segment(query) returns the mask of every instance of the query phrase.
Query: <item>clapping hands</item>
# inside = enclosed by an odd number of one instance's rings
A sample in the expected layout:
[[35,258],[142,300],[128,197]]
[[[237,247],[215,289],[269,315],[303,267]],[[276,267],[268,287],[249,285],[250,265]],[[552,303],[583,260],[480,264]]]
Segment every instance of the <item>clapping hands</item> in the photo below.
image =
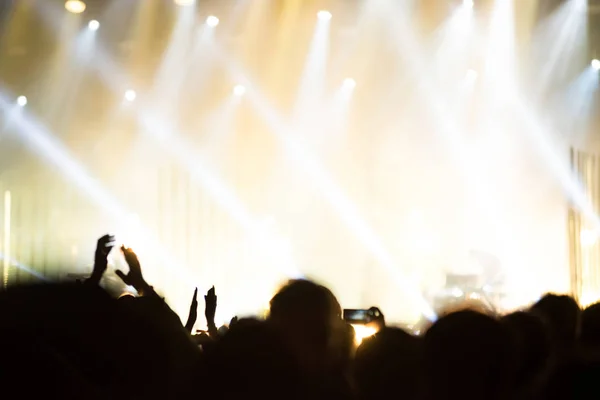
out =
[[145,293],[149,293],[152,289],[145,281],[143,277],[140,264],[136,254],[131,248],[126,248],[125,246],[121,246],[121,250],[129,267],[129,273],[127,274],[120,270],[116,270],[115,272],[126,285],[134,287],[140,295],[144,295]]
[[[217,331],[214,319],[215,317],[217,305],[217,298],[214,286],[212,286],[204,297],[205,301],[205,315],[210,336],[215,337]],[[198,289],[196,287],[191,304],[188,319],[185,325],[186,330],[192,333],[193,327],[197,319],[197,309],[198,305],[197,296]]]
[[98,239],[97,246],[95,251],[93,271],[91,277],[87,281],[87,283],[95,284],[99,284],[102,277],[107,268],[108,264],[108,255],[114,247],[115,237],[107,234]]

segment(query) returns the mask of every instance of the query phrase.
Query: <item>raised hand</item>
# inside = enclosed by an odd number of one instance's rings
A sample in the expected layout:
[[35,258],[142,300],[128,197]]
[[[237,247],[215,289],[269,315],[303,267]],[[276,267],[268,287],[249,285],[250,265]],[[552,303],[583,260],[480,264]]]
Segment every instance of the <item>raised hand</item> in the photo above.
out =
[[88,280],[86,281],[87,283],[98,284],[107,268],[108,262],[107,257],[110,252],[114,246],[114,236],[107,234],[98,239],[96,248],[95,253],[93,270],[92,274]]
[[126,274],[119,270],[114,271],[122,280],[125,284],[134,287],[141,296],[148,292],[152,290],[148,284],[145,281],[143,277],[140,264],[136,254],[132,249],[121,246],[121,250],[129,267],[129,272],[130,273]]
[[185,325],[186,330],[191,333],[197,319],[197,310],[198,304],[197,297],[198,289],[196,288],[193,296],[190,308],[188,319]]
[[217,305],[217,297],[215,293],[214,285],[207,293],[204,297],[205,299],[205,317],[206,317],[209,334],[215,338],[217,334],[217,331],[214,319],[215,317]]

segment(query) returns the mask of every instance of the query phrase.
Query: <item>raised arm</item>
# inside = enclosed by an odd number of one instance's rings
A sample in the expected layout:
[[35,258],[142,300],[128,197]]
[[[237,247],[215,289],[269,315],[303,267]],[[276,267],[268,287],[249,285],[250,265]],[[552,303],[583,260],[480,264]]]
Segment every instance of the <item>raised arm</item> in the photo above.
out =
[[144,280],[140,264],[136,254],[132,249],[122,246],[121,249],[124,255],[126,261],[129,267],[129,273],[127,274],[119,270],[114,271],[122,280],[125,284],[134,287],[140,296],[158,296],[150,285]]
[[207,293],[204,297],[205,297],[205,315],[207,322],[208,329],[209,335],[213,338],[218,338],[218,331],[214,320],[216,312],[217,304],[217,297],[215,293],[214,285]]
[[197,310],[198,304],[197,297],[198,289],[196,288],[194,292],[194,293],[190,307],[190,309],[188,319],[185,325],[186,330],[191,333],[196,322],[197,318]]
[[107,268],[108,262],[108,255],[114,246],[114,236],[107,234],[98,239],[96,248],[95,252],[93,269],[92,274],[84,283],[92,285],[98,285],[103,275]]

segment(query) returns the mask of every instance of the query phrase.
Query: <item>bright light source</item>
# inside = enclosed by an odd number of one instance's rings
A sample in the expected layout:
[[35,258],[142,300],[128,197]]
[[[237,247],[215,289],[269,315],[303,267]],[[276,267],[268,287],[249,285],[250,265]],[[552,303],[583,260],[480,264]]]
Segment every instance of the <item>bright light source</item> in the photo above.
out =
[[478,75],[477,71],[476,71],[472,69],[468,70],[466,75],[466,79],[468,83],[473,83],[477,80],[478,76]]
[[478,293],[471,293],[468,295],[468,299],[475,300],[481,300],[481,295]]
[[474,6],[474,0],[463,0],[463,6],[464,6],[468,8],[473,8]]
[[355,334],[355,346],[359,346],[365,338],[372,336],[377,333],[377,329],[375,327],[363,325],[353,324],[352,327],[354,328]]
[[124,97],[126,101],[131,102],[135,101],[135,100],[137,96],[136,92],[133,90],[127,90],[125,93]]
[[195,2],[195,0],[174,0],[174,3],[179,6],[189,6],[194,4]]
[[134,213],[133,213],[128,216],[128,221],[132,226],[139,225],[140,223],[140,217],[138,214]]
[[354,79],[350,78],[346,78],[343,83],[344,88],[350,89],[354,89],[356,85],[356,81]]
[[17,104],[22,107],[25,107],[23,106],[27,105],[28,101],[26,96],[19,96],[17,99]]
[[234,94],[235,95],[239,97],[243,96],[246,92],[246,88],[244,86],[240,85],[236,85],[233,90]]
[[322,10],[318,12],[317,15],[320,20],[326,21],[331,20],[332,16],[332,15],[329,11],[323,10]]
[[69,0],[65,2],[65,9],[70,12],[75,14],[79,14],[84,12],[86,8],[86,4],[82,1],[78,0]]
[[600,60],[596,59],[595,59],[591,61],[591,65],[594,70],[599,71],[600,71]]
[[581,12],[587,12],[588,8],[588,0],[574,0],[575,4],[575,10]]
[[220,23],[219,18],[215,17],[217,16],[212,16],[207,17],[206,22],[207,25],[211,27],[215,27]]
[[96,20],[91,20],[88,24],[88,28],[93,31],[97,31],[99,29],[100,25],[100,23]]
[[587,247],[592,246],[597,242],[598,238],[598,232],[591,230],[585,229],[580,232],[580,241],[581,245]]

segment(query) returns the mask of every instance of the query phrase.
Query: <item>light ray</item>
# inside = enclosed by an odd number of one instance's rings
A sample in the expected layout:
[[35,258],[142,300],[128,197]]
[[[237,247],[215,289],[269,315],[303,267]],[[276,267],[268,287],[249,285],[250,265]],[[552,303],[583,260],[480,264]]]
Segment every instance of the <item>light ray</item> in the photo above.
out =
[[318,17],[314,33],[298,88],[297,99],[293,111],[293,116],[294,120],[301,124],[307,119],[309,119],[312,112],[319,109],[319,104],[322,99],[324,89],[329,49],[330,22],[331,14],[326,11],[321,11],[322,15]]
[[301,142],[296,139],[298,132],[290,125],[285,122],[251,82],[239,67],[223,52],[219,52],[234,79],[243,83],[248,89],[247,97],[258,113],[278,139],[288,155],[322,192],[333,209],[356,237],[375,258],[379,264],[389,273],[395,281],[415,304],[422,314],[433,320],[435,315],[427,303],[405,275],[400,273],[393,259],[381,243],[376,234],[360,215],[359,210],[340,189],[326,172],[321,164]]
[[52,279],[36,271],[30,267],[23,264],[14,258],[6,258],[4,254],[0,251],[0,261],[6,261],[7,265],[11,267],[15,267],[24,272],[44,282],[52,282]]
[[[144,132],[159,143],[173,158],[190,172],[194,182],[205,188],[208,194],[214,198],[219,206],[226,210],[229,215],[248,233],[249,237],[257,238],[265,236],[259,225],[247,210],[243,203],[238,199],[233,190],[224,183],[221,178],[211,171],[202,159],[192,150],[193,148],[182,136],[177,134],[177,127],[163,116],[142,105],[133,108],[136,118],[142,127]],[[95,62],[92,66],[100,75],[113,91],[122,93],[132,79],[125,74],[112,60],[101,44],[97,42],[96,47]],[[263,255],[268,255],[272,250],[268,242],[254,243]],[[289,276],[302,276],[298,271],[284,263],[282,267]],[[182,22],[182,27],[189,28],[188,24]],[[188,17],[183,20],[189,22]]]
[[[532,60],[537,64],[541,64],[542,68],[538,73],[539,79],[537,87],[537,91],[541,96],[547,91],[551,82],[563,81],[567,74],[567,70],[582,53],[587,46],[587,15],[581,8],[581,1],[575,0],[570,0],[563,3],[548,19],[544,21],[534,34],[534,46],[538,53],[539,60]],[[552,44],[548,55],[548,42]]]
[[[94,204],[109,214],[113,220],[109,225],[116,226],[121,221],[125,221],[132,213],[125,209],[121,204],[72,157],[68,149],[59,141],[43,126],[28,115],[20,108],[15,108],[4,93],[0,93],[0,109],[6,113],[8,131],[14,129],[18,131],[18,138],[22,140],[27,144],[28,148],[46,162],[56,168],[65,178],[74,183],[77,188]],[[141,239],[145,242],[152,251],[149,255],[159,264],[170,266],[173,273],[184,282],[192,282],[175,258],[166,251],[162,245],[143,228],[144,235]]]

